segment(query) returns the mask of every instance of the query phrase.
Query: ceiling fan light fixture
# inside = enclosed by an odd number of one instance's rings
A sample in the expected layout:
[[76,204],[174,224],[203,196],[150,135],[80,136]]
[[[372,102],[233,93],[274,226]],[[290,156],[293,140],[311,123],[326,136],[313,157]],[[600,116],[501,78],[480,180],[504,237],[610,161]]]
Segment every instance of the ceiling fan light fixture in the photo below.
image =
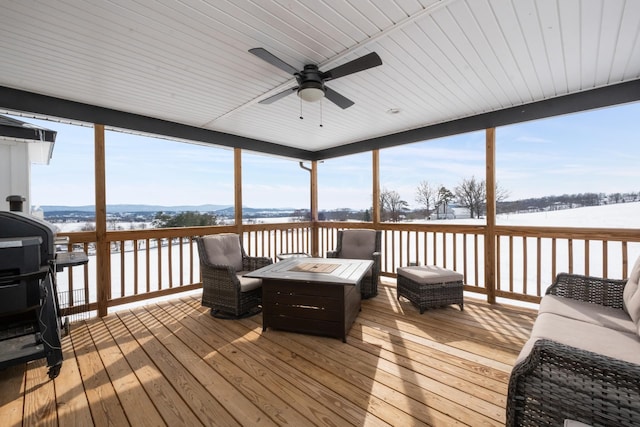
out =
[[316,102],[323,98],[325,94],[324,90],[320,88],[316,87],[306,87],[298,90],[298,96],[303,100],[309,102]]

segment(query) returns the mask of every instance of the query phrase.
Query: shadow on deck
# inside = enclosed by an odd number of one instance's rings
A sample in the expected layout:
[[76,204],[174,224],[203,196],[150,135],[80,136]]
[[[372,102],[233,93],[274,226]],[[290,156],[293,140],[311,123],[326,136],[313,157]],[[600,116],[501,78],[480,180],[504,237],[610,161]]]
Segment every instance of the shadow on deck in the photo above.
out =
[[50,382],[44,360],[0,370],[0,416],[6,426],[35,425],[190,425],[421,425],[504,425],[507,384],[512,364],[529,335],[536,314],[534,310],[488,304],[466,297],[463,313],[455,306],[427,311],[422,315],[407,300],[397,301],[394,282],[380,285],[378,297],[363,301],[362,309],[348,336],[346,345],[337,339],[284,332],[270,329],[262,333],[261,315],[237,321],[213,319],[195,296],[189,296],[123,311],[102,318],[74,324],[70,336],[63,339],[65,360],[59,377]]

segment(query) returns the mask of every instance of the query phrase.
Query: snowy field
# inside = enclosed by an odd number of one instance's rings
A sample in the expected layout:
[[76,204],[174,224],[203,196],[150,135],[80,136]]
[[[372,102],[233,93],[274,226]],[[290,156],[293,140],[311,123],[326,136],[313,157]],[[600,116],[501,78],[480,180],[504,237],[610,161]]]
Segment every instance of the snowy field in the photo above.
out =
[[640,229],[640,202],[633,202],[608,205],[586,207],[546,212],[498,215],[497,220],[497,225],[542,226],[575,227],[598,228],[625,228]]

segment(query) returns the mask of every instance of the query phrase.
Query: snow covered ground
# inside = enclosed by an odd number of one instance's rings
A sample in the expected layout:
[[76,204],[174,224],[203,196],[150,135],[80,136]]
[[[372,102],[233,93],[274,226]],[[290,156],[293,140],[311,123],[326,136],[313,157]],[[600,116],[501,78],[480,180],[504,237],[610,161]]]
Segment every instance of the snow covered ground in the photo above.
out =
[[498,225],[543,226],[574,227],[601,228],[627,228],[640,229],[640,202],[632,202],[598,206],[594,206],[554,211],[517,214],[509,214],[499,215],[496,220]]

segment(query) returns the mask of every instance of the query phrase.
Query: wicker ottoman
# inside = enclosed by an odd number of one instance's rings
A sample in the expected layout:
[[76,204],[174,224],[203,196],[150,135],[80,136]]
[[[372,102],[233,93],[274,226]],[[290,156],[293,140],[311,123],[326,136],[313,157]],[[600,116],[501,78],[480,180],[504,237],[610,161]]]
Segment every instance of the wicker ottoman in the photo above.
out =
[[462,311],[464,305],[463,296],[463,275],[451,270],[435,266],[411,266],[409,267],[402,267],[397,269],[397,296],[398,300],[403,296],[418,306],[421,314],[428,308],[440,307],[452,304],[458,304]]

